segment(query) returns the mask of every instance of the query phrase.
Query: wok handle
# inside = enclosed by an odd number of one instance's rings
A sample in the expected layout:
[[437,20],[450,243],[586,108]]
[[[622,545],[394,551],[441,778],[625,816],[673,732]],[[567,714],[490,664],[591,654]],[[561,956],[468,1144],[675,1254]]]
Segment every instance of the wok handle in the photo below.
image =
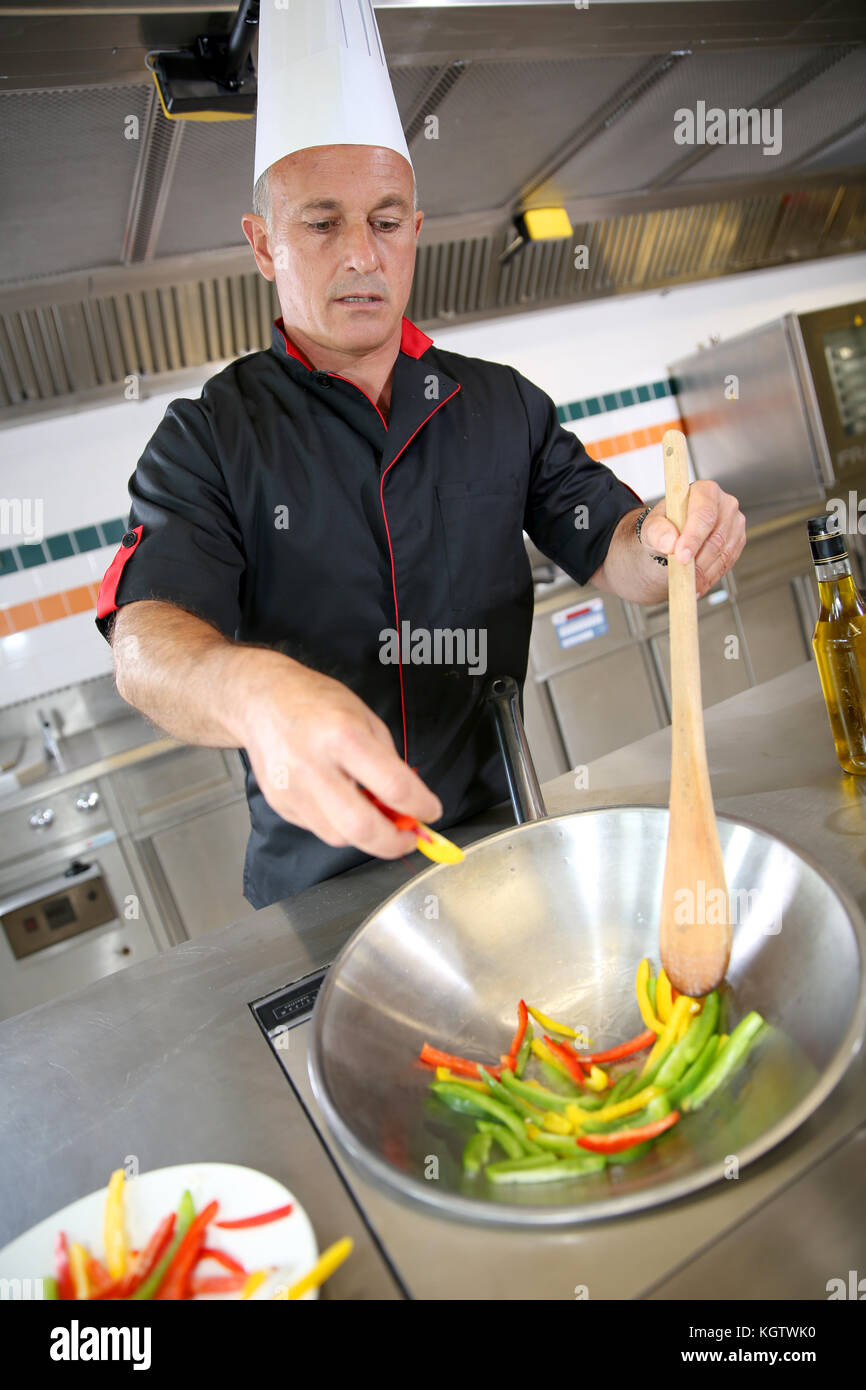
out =
[[491,679],[486,696],[492,704],[500,747],[505,767],[515,817],[518,824],[546,818],[547,812],[526,737],[519,705],[519,690],[516,682],[510,675]]

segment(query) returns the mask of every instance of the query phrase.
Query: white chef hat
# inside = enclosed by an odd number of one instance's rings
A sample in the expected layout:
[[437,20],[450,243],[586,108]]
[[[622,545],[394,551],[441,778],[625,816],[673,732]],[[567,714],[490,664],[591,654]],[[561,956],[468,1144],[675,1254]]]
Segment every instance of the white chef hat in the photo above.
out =
[[262,0],[259,28],[257,118],[254,184],[268,167],[295,151],[321,145],[350,144],[390,147],[411,162],[393,92],[371,0]]

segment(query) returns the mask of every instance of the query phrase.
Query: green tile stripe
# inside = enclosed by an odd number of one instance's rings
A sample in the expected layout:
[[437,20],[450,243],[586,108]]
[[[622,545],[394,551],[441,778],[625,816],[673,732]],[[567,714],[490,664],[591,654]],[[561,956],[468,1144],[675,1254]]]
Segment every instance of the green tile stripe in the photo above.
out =
[[0,550],[0,578],[10,574],[111,545],[117,545],[126,529],[126,519],[116,518],[66,533],[60,533],[47,537],[40,543],[26,544]]
[[671,380],[663,379],[658,381],[595,396],[557,406],[557,417],[561,424],[587,418],[617,409],[625,408],[674,394]]

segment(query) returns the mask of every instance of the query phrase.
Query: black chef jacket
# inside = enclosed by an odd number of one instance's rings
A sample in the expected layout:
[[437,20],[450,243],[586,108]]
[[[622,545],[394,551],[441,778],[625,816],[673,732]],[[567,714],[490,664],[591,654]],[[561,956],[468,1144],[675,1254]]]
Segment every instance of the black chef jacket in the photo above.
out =
[[[394,372],[388,424],[364,390],[336,373],[315,370],[276,322],[270,349],[242,357],[206,382],[199,399],[173,401],[130,478],[130,526],[101,586],[96,625],[108,637],[115,608],[141,599],[167,600],[208,621],[228,638],[270,646],[345,683],[387,723],[397,749],[442,800],[444,828],[506,798],[507,788],[485,691],[490,678],[507,674],[525,681],[534,594],[522,532],[581,584],[603,563],[616,522],[642,502],[608,468],[590,459],[577,438],[559,425],[552,399],[511,367],[436,349],[431,339],[405,319]],[[281,899],[370,857],[352,847],[334,848],[277,815],[266,802],[243,750],[251,824],[244,874],[244,895],[257,908]],[[476,633],[465,653],[436,644],[437,629]],[[479,629],[486,632],[486,670],[481,671]],[[426,655],[421,628],[432,634]]]

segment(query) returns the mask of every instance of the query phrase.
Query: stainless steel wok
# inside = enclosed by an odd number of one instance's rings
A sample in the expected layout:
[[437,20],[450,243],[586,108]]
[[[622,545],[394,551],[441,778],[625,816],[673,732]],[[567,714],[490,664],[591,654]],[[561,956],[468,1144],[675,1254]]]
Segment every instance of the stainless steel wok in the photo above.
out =
[[624,806],[547,818],[523,736],[514,682],[505,677],[490,687],[517,815],[531,819],[472,844],[461,864],[422,871],[369,916],[346,945],[327,977],[314,1010],[310,1070],[315,1095],[336,1138],[367,1175],[444,1214],[477,1221],[537,1226],[583,1222],[657,1205],[721,1179],[732,1155],[744,1167],[794,1131],[831,1092],[860,1046],[866,1029],[866,926],[858,909],[805,854],[750,824],[721,816],[719,826],[729,890],[741,890],[727,990],[727,1031],[751,1008],[770,1023],[741,1071],[716,1099],[681,1123],[640,1161],[572,1182],[496,1189],[461,1172],[461,1151],[474,1123],[445,1110],[428,1092],[432,1072],[415,1061],[424,1041],[467,1057],[496,1059],[508,1048],[520,996],[555,1017],[585,1026],[596,1051],[624,1040],[643,1028],[633,992],[636,966],[644,955],[658,962],[658,922],[667,832],[666,807]]

